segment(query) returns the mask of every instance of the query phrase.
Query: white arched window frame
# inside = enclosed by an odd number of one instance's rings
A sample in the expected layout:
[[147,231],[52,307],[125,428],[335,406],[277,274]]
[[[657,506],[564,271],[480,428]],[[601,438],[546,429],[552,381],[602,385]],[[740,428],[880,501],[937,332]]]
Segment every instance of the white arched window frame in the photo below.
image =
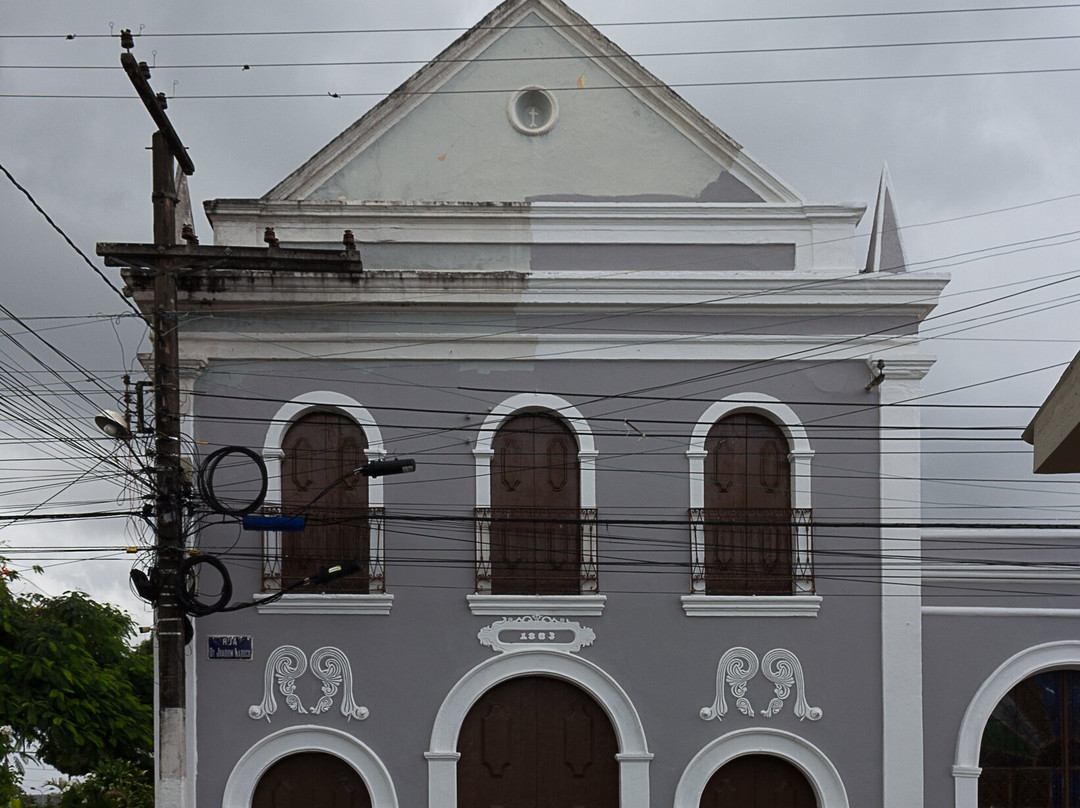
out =
[[981,770],[979,763],[983,732],[995,708],[1012,688],[1034,675],[1056,669],[1080,669],[1080,641],[1060,641],[1032,647],[1016,654],[1001,665],[982,683],[965,712],[958,736],[955,760],[952,771],[954,782],[955,808],[978,808],[978,780]]
[[542,650],[529,650],[505,653],[481,663],[463,676],[448,693],[437,713],[426,758],[428,762],[429,808],[457,808],[457,762],[461,758],[456,746],[460,729],[469,711],[485,692],[502,682],[521,676],[540,675],[561,679],[580,688],[594,698],[611,720],[620,747],[616,757],[619,767],[621,808],[650,808],[649,764],[653,756],[648,750],[643,725],[631,700],[614,678],[593,663],[565,652]]
[[[367,444],[365,455],[368,462],[382,458],[386,454],[380,429],[367,409],[349,396],[331,391],[314,391],[297,397],[282,406],[273,417],[264,442],[262,456],[267,468],[268,484],[264,510],[269,513],[279,513],[282,501],[282,478],[283,442],[288,429],[299,419],[314,412],[328,412],[343,416],[353,421],[363,430]],[[274,603],[258,606],[259,612],[296,613],[359,613],[388,614],[394,597],[385,593],[385,546],[383,478],[368,479],[369,521],[369,568],[370,594],[322,594],[290,593]],[[263,592],[269,593],[280,589],[282,541],[279,531],[263,531]]]
[[[811,462],[814,454],[801,421],[792,409],[772,396],[759,393],[742,393],[729,396],[709,406],[696,424],[688,447],[691,557],[691,594],[682,598],[684,611],[691,616],[816,616],[822,599],[814,594],[811,507]],[[793,551],[794,589],[792,595],[705,595],[705,528],[704,524],[706,439],[714,424],[728,416],[743,412],[759,414],[771,420],[780,428],[788,440],[795,544]]]
[[711,777],[724,765],[738,757],[753,754],[770,754],[789,762],[804,774],[815,792],[818,808],[850,808],[845,788],[836,768],[820,749],[805,739],[786,731],[751,728],[732,732],[715,740],[701,750],[686,767],[676,787],[674,808],[699,808],[702,794]]
[[[578,410],[563,398],[553,395],[526,393],[510,397],[495,407],[481,425],[474,449],[475,473],[475,525],[476,593],[467,599],[474,614],[503,616],[510,613],[535,614],[597,615],[601,613],[606,597],[598,593],[597,519],[595,473],[597,453],[591,428]],[[490,523],[491,513],[491,467],[496,433],[506,420],[521,412],[548,411],[559,417],[572,431],[577,441],[580,476],[580,511],[582,523],[581,595],[491,595]]]
[[302,725],[281,730],[261,739],[243,754],[229,775],[221,802],[222,808],[250,808],[255,789],[263,774],[277,761],[290,755],[305,752],[319,752],[336,756],[350,765],[362,779],[367,787],[373,808],[399,808],[395,789],[387,768],[372,750],[352,735],[340,730],[312,725]]

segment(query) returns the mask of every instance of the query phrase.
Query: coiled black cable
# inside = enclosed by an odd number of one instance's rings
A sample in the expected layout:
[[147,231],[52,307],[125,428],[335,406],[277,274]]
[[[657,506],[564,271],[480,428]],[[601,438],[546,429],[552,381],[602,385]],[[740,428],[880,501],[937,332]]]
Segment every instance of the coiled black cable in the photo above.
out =
[[[199,469],[197,480],[199,494],[214,512],[228,516],[241,517],[253,513],[262,505],[268,490],[268,475],[265,462],[257,453],[247,447],[237,446],[227,446],[216,450],[206,457]],[[250,502],[242,507],[230,507],[219,500],[214,491],[214,475],[222,460],[232,455],[242,455],[251,459],[259,470],[260,478],[260,489],[258,495]]]
[[[199,617],[225,610],[233,595],[233,586],[227,569],[222,561],[213,555],[199,554],[186,557],[179,565],[177,577],[177,597],[180,605],[186,613]],[[203,564],[207,564],[216,569],[222,578],[221,591],[213,602],[205,603],[199,599],[190,579],[191,571]]]

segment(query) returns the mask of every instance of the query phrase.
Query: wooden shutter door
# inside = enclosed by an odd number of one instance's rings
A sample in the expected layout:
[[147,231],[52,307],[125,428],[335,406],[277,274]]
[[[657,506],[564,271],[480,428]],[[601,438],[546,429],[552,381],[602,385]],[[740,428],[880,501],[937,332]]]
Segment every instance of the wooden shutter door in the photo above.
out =
[[371,808],[370,796],[362,779],[348,763],[330,754],[315,752],[304,752],[287,756],[276,762],[261,776],[252,799],[252,808]]
[[349,476],[338,482],[342,476],[364,465],[366,441],[362,428],[349,419],[337,414],[319,412],[300,418],[289,429],[283,442],[282,481],[282,507],[284,515],[301,513],[309,519],[303,532],[282,534],[282,586],[288,586],[324,567],[350,560],[359,560],[362,571],[330,583],[318,591],[361,593],[368,592],[369,542],[367,479],[361,476]]
[[594,808],[617,808],[619,801],[619,780],[616,735],[603,709],[585,692],[567,682],[547,677],[521,677],[504,682],[489,690],[471,709],[463,723],[458,742],[458,808],[549,808],[567,806]]
[[784,433],[768,418],[752,413],[737,413],[714,424],[706,439],[705,509],[706,529],[706,594],[790,594],[792,590],[792,543],[789,447]]
[[704,790],[699,804],[701,808],[817,808],[817,801],[811,785],[803,774],[792,764],[780,758],[769,755],[748,755],[736,758],[723,766],[711,777]]
[[495,437],[491,484],[492,525],[491,536],[492,594],[576,594],[580,593],[581,541],[578,447],[573,434],[560,420],[542,413],[516,415],[503,423]]

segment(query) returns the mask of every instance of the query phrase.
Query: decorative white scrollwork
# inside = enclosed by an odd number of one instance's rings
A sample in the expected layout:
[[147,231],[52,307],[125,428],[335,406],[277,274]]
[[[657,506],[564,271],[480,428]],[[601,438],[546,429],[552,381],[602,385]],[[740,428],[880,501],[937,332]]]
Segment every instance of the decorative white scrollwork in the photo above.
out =
[[573,653],[594,642],[595,634],[592,629],[566,619],[543,615],[533,615],[511,618],[504,618],[482,628],[477,635],[481,644],[502,653],[518,650],[555,650]]
[[369,715],[368,709],[356,704],[352,691],[352,676],[351,667],[346,656],[339,649],[327,646],[318,649],[311,656],[310,666],[312,673],[322,681],[322,696],[311,710],[312,714],[320,714],[330,709],[340,686],[344,683],[344,690],[340,709],[342,714],[350,721],[354,718],[364,721]]
[[737,709],[746,716],[753,717],[755,713],[746,694],[750,680],[761,670],[762,674],[774,684],[774,696],[760,715],[765,718],[772,718],[779,713],[794,687],[797,691],[793,712],[801,720],[818,721],[824,713],[819,707],[811,707],[806,700],[804,675],[801,664],[795,654],[785,649],[774,649],[765,654],[760,661],[754,652],[744,647],[732,647],[721,658],[716,673],[716,694],[713,704],[700,710],[699,715],[704,720],[721,720],[727,712],[725,690],[729,689],[736,702]]
[[[308,658],[300,648],[290,645],[284,645],[272,652],[267,661],[264,673],[264,693],[262,701],[248,709],[248,716],[256,721],[265,717],[268,722],[277,709],[274,688],[275,681],[289,708],[300,714],[308,713],[296,691],[296,681],[309,669]],[[333,706],[333,699],[344,685],[340,711],[349,720],[355,719],[364,720],[370,715],[368,709],[357,704],[353,695],[353,678],[349,660],[340,649],[327,646],[318,649],[311,655],[310,670],[322,683],[322,696],[309,712],[316,715],[326,712]]]
[[812,721],[818,721],[822,716],[822,709],[809,706],[805,696],[805,684],[801,664],[793,653],[785,649],[773,649],[762,658],[762,674],[774,683],[775,696],[761,715],[771,717],[779,712],[790,693],[793,686],[797,689],[796,701],[793,709],[795,714],[801,721],[808,718]]
[[275,676],[280,690],[285,699],[287,706],[302,715],[307,712],[296,693],[296,681],[307,669],[307,657],[301,649],[290,645],[285,645],[276,649],[268,658],[264,673],[264,694],[261,702],[249,708],[248,713],[251,718],[257,720],[264,718],[269,722],[270,716],[276,712],[277,704],[274,694],[274,682]]
[[700,709],[699,714],[703,720],[721,720],[727,712],[725,692],[726,687],[730,687],[731,693],[736,700],[736,708],[745,715],[753,717],[754,711],[746,695],[749,680],[759,671],[759,659],[754,652],[744,647],[733,647],[722,656],[717,669],[716,678],[716,695],[712,706]]

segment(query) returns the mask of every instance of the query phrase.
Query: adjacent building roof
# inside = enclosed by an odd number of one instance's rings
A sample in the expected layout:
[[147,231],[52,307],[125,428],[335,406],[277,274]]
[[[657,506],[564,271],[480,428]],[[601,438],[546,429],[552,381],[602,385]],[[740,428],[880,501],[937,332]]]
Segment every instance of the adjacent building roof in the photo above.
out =
[[1034,472],[1042,474],[1059,473],[1080,473],[1080,352],[1071,363],[1023,433],[1023,440],[1034,446]]

